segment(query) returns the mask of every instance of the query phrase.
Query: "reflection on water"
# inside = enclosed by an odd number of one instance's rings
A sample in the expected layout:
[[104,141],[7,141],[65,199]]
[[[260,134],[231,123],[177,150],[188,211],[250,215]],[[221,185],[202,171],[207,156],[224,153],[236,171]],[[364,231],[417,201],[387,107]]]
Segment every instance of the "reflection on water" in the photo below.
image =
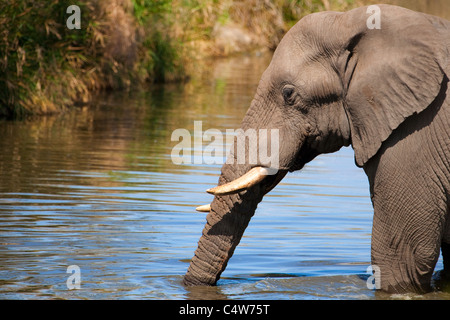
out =
[[[213,199],[204,191],[217,183],[220,165],[174,165],[169,154],[176,143],[170,140],[173,129],[184,128],[193,131],[193,121],[203,120],[203,129],[216,128],[222,131],[238,128],[257,86],[261,74],[270,61],[268,55],[252,55],[217,61],[186,84],[175,84],[159,87],[150,92],[113,93],[100,96],[94,107],[81,109],[64,115],[20,122],[0,122],[0,299],[115,299],[368,299],[385,298],[366,288],[367,268],[370,263],[370,241],[372,213],[367,180],[363,172],[354,165],[352,148],[345,148],[337,153],[319,157],[299,172],[287,176],[262,202],[217,287],[184,288],[180,282],[196,247],[205,221],[205,215],[196,212],[194,208]],[[81,290],[68,290],[66,282],[70,274],[66,272],[70,265],[79,265],[81,273]],[[444,293],[433,293],[418,298],[442,299],[450,296]]]
[[[365,176],[353,164],[351,149],[319,158],[301,172],[288,176],[262,203],[217,288],[185,289],[180,282],[195,249],[205,221],[205,215],[193,210],[197,205],[210,202],[212,197],[204,191],[217,183],[220,165],[174,165],[169,157],[176,142],[171,141],[171,132],[179,127],[193,131],[194,120],[203,120],[203,129],[216,128],[224,132],[228,128],[237,128],[253,96],[261,74],[270,60],[270,56],[251,56],[219,61],[207,76],[196,78],[185,85],[168,85],[147,93],[111,94],[100,97],[95,107],[59,116],[21,122],[2,122],[0,128],[0,162],[1,280],[0,295],[4,298],[202,298],[226,298],[267,297],[267,286],[274,286],[274,299],[295,296],[307,298],[300,280],[299,287],[286,287],[285,279],[319,276],[335,276],[344,281],[346,275],[364,274],[369,262],[371,210]],[[81,273],[81,290],[69,291],[65,282],[70,275],[66,271],[69,265],[79,265]],[[372,295],[360,279],[360,289]]]

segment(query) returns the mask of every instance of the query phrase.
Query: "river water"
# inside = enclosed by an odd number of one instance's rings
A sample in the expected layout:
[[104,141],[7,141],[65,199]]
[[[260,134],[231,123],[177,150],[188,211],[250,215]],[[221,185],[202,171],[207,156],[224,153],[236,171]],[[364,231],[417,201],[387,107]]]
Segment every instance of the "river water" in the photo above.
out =
[[[257,86],[260,76],[270,61],[269,54],[252,54],[216,61],[208,65],[185,84],[170,84],[145,91],[110,93],[99,96],[93,106],[60,115],[22,121],[1,121],[0,129],[0,299],[450,299],[450,293],[435,292],[424,295],[392,296],[376,292],[367,287],[372,220],[372,210],[367,179],[362,170],[355,166],[352,148],[343,148],[339,152],[318,157],[300,172],[289,174],[260,204],[241,242],[216,287],[185,288],[181,281],[195,250],[205,222],[205,214],[196,212],[194,207],[211,202],[212,197],[204,191],[217,183],[220,164],[174,164],[171,157],[172,150],[178,142],[170,140],[174,129],[186,129],[194,134],[194,121],[202,121],[202,131],[212,128],[222,131],[238,128]],[[203,147],[192,150],[192,159],[200,159],[208,142]],[[440,258],[436,270],[443,269]],[[73,265],[79,271],[72,274]],[[80,288],[71,290],[77,283]]]

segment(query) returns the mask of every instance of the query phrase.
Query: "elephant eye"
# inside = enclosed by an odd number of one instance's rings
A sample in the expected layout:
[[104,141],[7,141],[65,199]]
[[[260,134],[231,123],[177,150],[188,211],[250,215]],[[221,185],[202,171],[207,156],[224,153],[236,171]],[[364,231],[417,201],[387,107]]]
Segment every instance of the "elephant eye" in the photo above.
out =
[[290,105],[294,104],[295,100],[295,90],[293,86],[288,85],[284,87],[283,88],[282,93],[284,100],[286,104]]

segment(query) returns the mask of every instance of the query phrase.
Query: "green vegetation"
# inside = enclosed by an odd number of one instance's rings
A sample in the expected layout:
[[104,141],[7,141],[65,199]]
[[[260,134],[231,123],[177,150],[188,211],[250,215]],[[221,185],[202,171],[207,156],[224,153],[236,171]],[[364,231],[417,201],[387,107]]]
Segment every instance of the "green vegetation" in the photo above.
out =
[[[85,0],[60,0],[46,1],[24,0],[10,0],[0,2],[0,117],[21,117],[26,115],[59,112],[73,105],[88,103],[95,91],[109,89],[128,89],[157,81],[177,81],[187,78],[195,62],[206,56],[221,56],[263,47],[274,49],[287,29],[303,16],[312,12],[326,9],[343,10],[354,6],[356,0],[222,0],[115,0],[107,1]],[[81,8],[81,29],[68,29],[65,24],[70,14],[66,13],[67,7],[74,4]]]

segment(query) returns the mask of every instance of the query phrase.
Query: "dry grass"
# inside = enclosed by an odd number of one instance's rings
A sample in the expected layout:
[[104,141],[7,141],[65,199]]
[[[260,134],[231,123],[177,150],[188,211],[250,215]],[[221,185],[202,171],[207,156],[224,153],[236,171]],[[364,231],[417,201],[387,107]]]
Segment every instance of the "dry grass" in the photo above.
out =
[[107,89],[130,89],[145,83],[157,81],[178,81],[186,78],[195,65],[207,56],[222,56],[258,48],[274,49],[286,31],[303,16],[314,11],[325,10],[350,9],[358,0],[209,0],[112,0],[108,1],[88,0],[77,1],[82,13],[82,30],[68,30],[64,24],[69,15],[64,11],[73,2],[69,0],[39,1],[31,0],[10,0],[0,2],[0,109],[0,117],[15,117],[31,114],[43,114],[57,112],[74,105],[88,103],[95,92]]

